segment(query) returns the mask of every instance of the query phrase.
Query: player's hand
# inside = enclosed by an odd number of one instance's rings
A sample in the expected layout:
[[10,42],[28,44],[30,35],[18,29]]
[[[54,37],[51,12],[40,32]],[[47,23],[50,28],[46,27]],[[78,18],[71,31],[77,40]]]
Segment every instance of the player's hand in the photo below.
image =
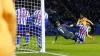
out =
[[71,24],[70,27],[73,27],[73,24]]
[[52,41],[52,44],[56,43],[54,42],[56,41]]

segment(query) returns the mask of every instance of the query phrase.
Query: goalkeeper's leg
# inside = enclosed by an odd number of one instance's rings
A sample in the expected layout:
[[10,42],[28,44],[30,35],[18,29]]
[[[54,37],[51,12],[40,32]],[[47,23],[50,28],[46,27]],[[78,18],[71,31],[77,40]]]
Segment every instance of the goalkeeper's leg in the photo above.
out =
[[66,39],[71,39],[75,41],[76,43],[77,39],[77,37],[74,33],[73,35],[73,32],[69,32],[70,34],[63,37]]
[[71,39],[75,41],[75,44],[77,40],[77,36],[71,32],[70,31],[70,35]]

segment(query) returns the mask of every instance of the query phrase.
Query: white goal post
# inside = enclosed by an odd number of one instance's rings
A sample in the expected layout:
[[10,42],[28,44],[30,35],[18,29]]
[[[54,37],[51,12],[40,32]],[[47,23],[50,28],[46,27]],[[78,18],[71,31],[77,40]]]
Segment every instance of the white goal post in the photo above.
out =
[[41,0],[41,5],[42,17],[42,51],[44,54],[45,50],[45,18],[44,15],[45,7],[44,3],[45,5],[44,0]]

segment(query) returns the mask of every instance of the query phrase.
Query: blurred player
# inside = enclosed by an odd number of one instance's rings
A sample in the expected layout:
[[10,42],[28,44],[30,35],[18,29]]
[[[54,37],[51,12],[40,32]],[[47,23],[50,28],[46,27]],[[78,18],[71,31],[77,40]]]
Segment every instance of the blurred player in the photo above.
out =
[[[27,26],[27,22],[30,16],[29,11],[26,10],[26,8],[20,8],[16,10],[17,22],[18,25],[17,30],[18,34],[17,35],[17,47],[18,49],[20,42],[21,38],[21,34],[22,36],[25,35],[26,42],[26,43],[22,45],[24,45],[28,44],[30,36],[29,31]],[[25,34],[25,33],[26,33],[27,34]]]
[[93,25],[93,23],[85,17],[81,15],[77,23],[78,25],[80,21],[81,23],[82,21],[82,23],[85,27],[87,23],[88,22]]
[[[73,33],[67,30],[67,28],[71,27],[70,28],[72,27],[69,26],[64,24],[60,24],[60,22],[58,21],[56,21],[57,27],[58,32],[66,39],[71,39],[75,41],[76,43],[77,39]],[[52,44],[55,43],[58,38],[58,35],[56,35],[56,37],[54,41],[53,40]]]
[[[89,23],[93,25],[93,23],[85,17],[81,15],[79,20],[78,20],[77,24],[79,24],[79,22],[83,22],[82,23],[85,27],[87,23]],[[92,39],[93,41],[94,39],[94,38],[88,34],[87,36]],[[84,40],[85,42],[85,38],[86,36],[84,36]],[[89,27],[89,26],[88,25],[88,27]]]
[[79,39],[76,43],[83,43],[84,41],[84,36],[87,36],[88,34],[88,27],[89,25],[87,23],[85,27],[81,21],[80,24],[76,25],[80,28],[75,32],[75,36]]
[[[13,56],[13,55],[15,51],[15,41],[16,37],[15,39],[16,35],[16,20],[15,7],[13,1],[14,0],[0,0],[0,56]],[[9,7],[10,7],[10,8],[9,9]]]
[[[42,16],[41,18],[42,14],[41,16],[42,13],[41,10],[36,10],[31,17],[31,18],[35,19],[33,21],[32,29],[33,27],[33,33],[36,34],[37,38],[37,40],[39,48],[41,48],[41,22],[42,24],[41,20]],[[47,25],[48,21],[48,15],[45,11],[44,15],[45,21],[45,26]],[[32,21],[32,20],[31,19],[31,21]],[[46,27],[44,27],[44,28],[45,28]],[[30,27],[30,29],[31,29],[31,28]]]

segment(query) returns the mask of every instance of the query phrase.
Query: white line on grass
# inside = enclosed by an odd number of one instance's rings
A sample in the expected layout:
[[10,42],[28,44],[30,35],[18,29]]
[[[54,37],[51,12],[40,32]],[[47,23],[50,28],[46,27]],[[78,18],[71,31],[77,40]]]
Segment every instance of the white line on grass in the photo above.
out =
[[[31,52],[17,52],[14,54],[22,54],[33,53],[41,53],[41,51],[39,52],[40,51],[31,50]],[[49,52],[45,52],[45,54],[50,54],[56,56],[67,56],[69,55],[60,54]],[[26,49],[22,49],[20,50],[24,50]]]
[[47,54],[49,54],[57,56],[67,56],[69,55],[60,54],[48,52],[44,52]]
[[[67,56],[69,55],[60,54],[48,52],[45,52],[45,54],[50,54],[56,56]],[[22,54],[33,53],[41,53],[39,52],[20,52],[15,54]]]

